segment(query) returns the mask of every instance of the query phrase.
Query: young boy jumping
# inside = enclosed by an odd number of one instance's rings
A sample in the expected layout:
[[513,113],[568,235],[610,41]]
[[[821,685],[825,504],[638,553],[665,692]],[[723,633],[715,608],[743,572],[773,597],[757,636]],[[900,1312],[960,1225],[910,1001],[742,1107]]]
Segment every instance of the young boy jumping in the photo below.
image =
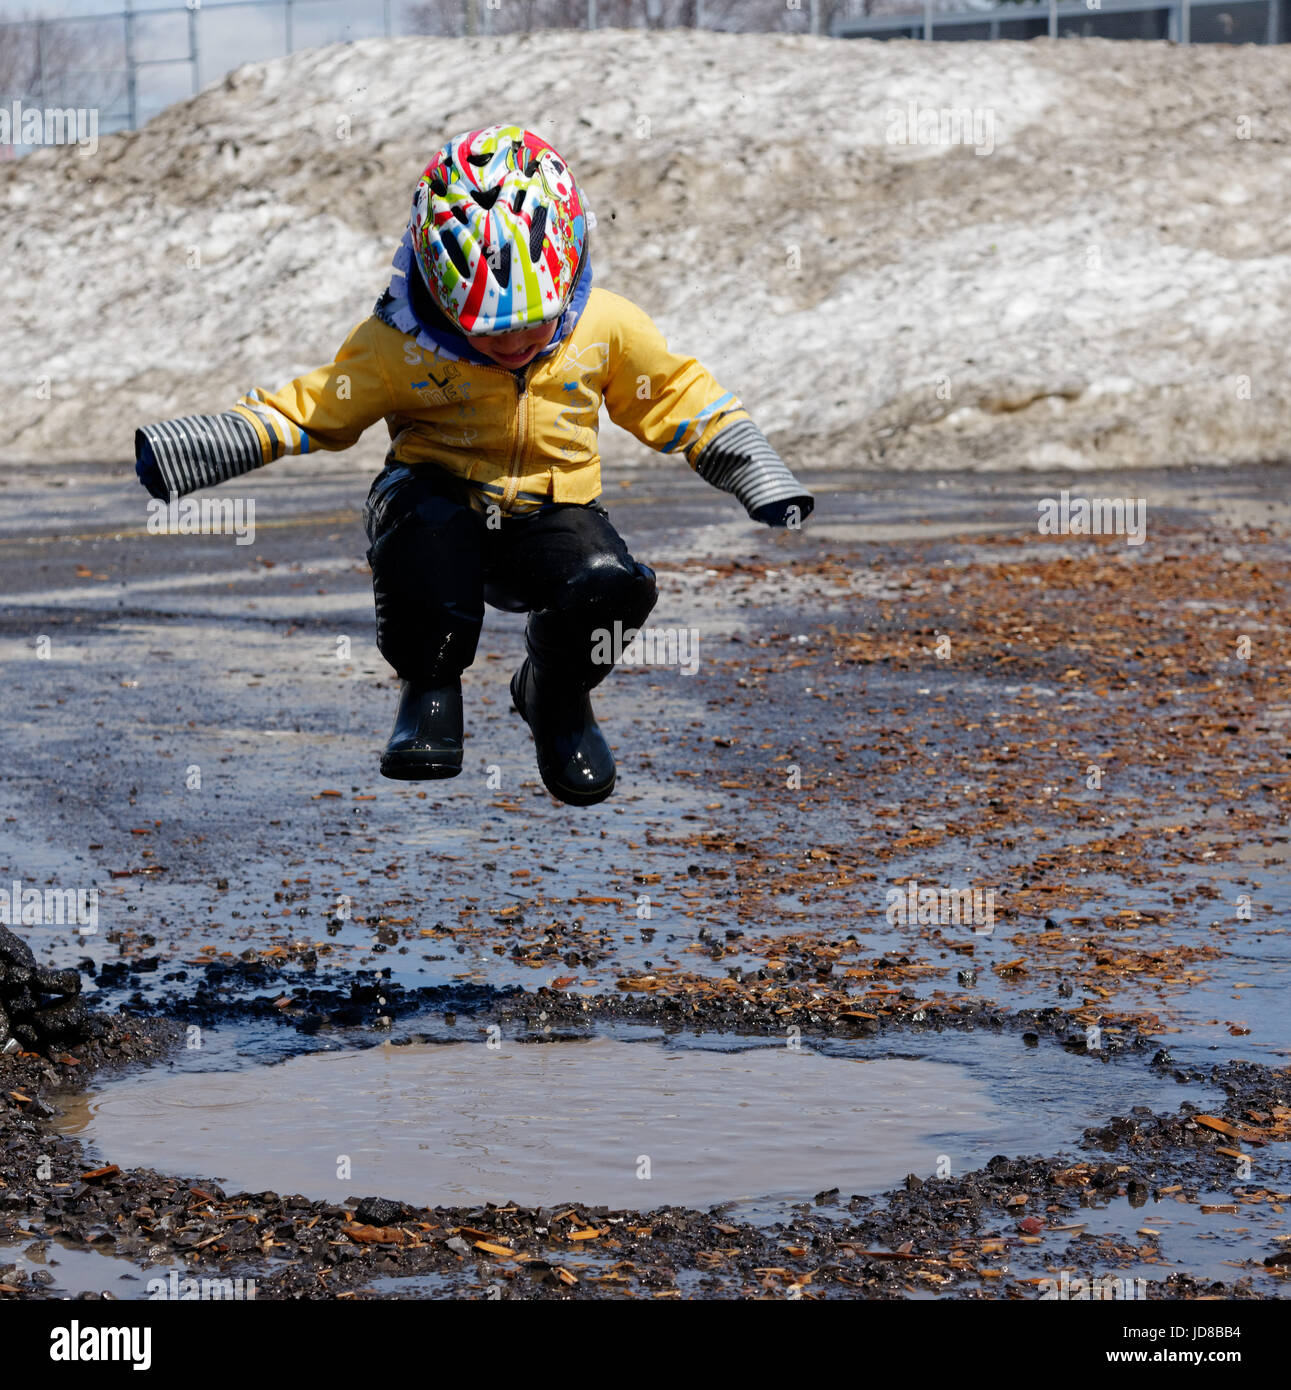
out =
[[137,474],[152,495],[167,500],[248,472],[285,455],[348,448],[371,425],[384,418],[392,444],[364,507],[380,651],[402,681],[398,713],[380,764],[385,777],[412,780],[458,775],[463,759],[462,673],[474,660],[486,606],[527,613],[526,658],[510,682],[513,703],[532,731],[542,781],[554,796],[571,805],[592,805],[611,795],[615,761],[594,717],[588,694],[610,672],[597,632],[638,630],[657,601],[654,571],[634,559],[599,502],[598,410],[660,452],[682,452],[701,478],[738,498],[753,519],[773,526],[798,525],[815,503],[742,408],[697,361],[672,353],[652,321],[629,300],[592,286],[585,207],[567,164],[547,142],[518,126],[495,126],[453,138],[436,153],[420,177],[390,283],[371,315],[350,333],[334,361],[271,393],[255,389],[224,413],[151,424],[136,432]]

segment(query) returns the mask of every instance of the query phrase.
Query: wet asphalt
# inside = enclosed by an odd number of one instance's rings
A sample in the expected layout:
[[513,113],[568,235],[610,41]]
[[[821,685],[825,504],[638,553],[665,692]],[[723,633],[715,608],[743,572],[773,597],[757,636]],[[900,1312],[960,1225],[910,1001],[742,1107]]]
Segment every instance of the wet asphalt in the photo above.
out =
[[[420,786],[382,781],[376,762],[394,710],[395,684],[375,650],[361,516],[366,477],[335,467],[314,477],[299,466],[242,488],[255,502],[256,537],[149,535],[143,495],[125,469],[10,470],[0,531],[0,647],[8,679],[7,774],[0,786],[0,877],[97,891],[93,934],[34,926],[24,932],[42,961],[81,966],[96,1004],[228,1028],[242,1065],[324,1045],[472,1036],[490,1019],[524,1032],[660,1024],[698,1039],[805,1027],[842,1046],[948,1055],[927,1027],[988,1026],[1056,1041],[1097,1028],[1100,1048],[1168,1058],[1191,1085],[1228,1062],[1286,1068],[1291,888],[1286,863],[1285,629],[1269,598],[1286,576],[1288,513],[1276,472],[1186,470],[1108,477],[812,474],[818,510],[802,534],[769,532],[683,470],[630,473],[604,499],[634,554],[659,572],[661,597],[650,626],[689,628],[699,637],[699,669],[621,668],[596,697],[597,711],[620,761],[620,787],[606,805],[578,812],[554,803],[538,781],[525,728],[509,708],[506,680],[521,656],[523,616],[489,611],[477,662],[465,679],[468,744],[462,777]],[[1037,500],[1065,488],[1149,499],[1149,543],[1135,551],[1114,538],[1037,538]],[[993,886],[1001,911],[991,930],[887,920],[888,890],[909,880]],[[1209,667],[1189,658],[1227,611],[1266,661],[1259,684],[1217,650]],[[1286,1143],[1271,1142],[1264,1191],[1287,1187]],[[1115,775],[1091,791],[1085,770],[1103,755]]]

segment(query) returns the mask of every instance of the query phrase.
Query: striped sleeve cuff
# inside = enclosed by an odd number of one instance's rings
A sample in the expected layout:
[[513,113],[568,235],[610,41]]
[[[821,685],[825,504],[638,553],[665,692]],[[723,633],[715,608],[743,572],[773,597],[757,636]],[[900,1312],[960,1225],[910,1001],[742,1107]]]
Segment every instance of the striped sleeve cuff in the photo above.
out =
[[202,488],[218,484],[262,466],[265,460],[261,442],[252,424],[240,414],[231,411],[216,415],[184,417],[146,426],[136,431],[136,456],[142,460],[150,453],[162,486],[170,497],[179,497]]
[[754,516],[759,510],[779,504],[797,503],[804,518],[814,508],[814,497],[790,470],[754,423],[746,419],[738,421],[719,433],[699,454],[694,463],[695,471],[709,484],[736,497],[750,515],[761,521],[766,518]]

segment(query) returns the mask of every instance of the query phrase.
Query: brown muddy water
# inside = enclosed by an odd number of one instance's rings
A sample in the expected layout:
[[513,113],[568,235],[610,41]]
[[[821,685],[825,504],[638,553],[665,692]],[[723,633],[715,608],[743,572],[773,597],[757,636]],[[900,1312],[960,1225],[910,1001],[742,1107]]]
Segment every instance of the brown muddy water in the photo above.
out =
[[700,1206],[730,1199],[803,1195],[836,1185],[855,1192],[881,1187],[911,1171],[932,1172],[951,1132],[961,1143],[998,1133],[999,1118],[983,1083],[959,1066],[913,1059],[843,1060],[780,1046],[735,1052],[676,1050],[597,1037],[575,1044],[470,1044],[387,1046],[298,1057],[278,1065],[227,1072],[139,1074],[68,1102],[61,1128],[93,1143],[117,1163],[215,1175],[235,1189],[287,1191],[336,1200],[360,1189],[420,1204],[464,1205],[513,1200],[529,1206],[578,1201],[619,1207]]
[[[1047,1079],[1045,1062],[1028,1063],[1026,1079],[1001,1059],[984,1067],[924,1058],[828,1056],[779,1044],[738,1050],[682,1047],[596,1036],[582,1041],[418,1044],[316,1053],[274,1064],[215,1071],[140,1072],[65,1101],[59,1128],[90,1143],[113,1163],[216,1178],[232,1190],[296,1192],[331,1201],[369,1192],[423,1205],[588,1203],[630,1208],[746,1202],[755,1210],[836,1187],[853,1194],[895,1186],[909,1173],[962,1172],[994,1154],[1044,1150],[1081,1132],[1068,1092],[1077,1077]],[[1121,1081],[1103,1067],[1097,1092]],[[1182,1088],[1169,1086],[1176,1105]]]

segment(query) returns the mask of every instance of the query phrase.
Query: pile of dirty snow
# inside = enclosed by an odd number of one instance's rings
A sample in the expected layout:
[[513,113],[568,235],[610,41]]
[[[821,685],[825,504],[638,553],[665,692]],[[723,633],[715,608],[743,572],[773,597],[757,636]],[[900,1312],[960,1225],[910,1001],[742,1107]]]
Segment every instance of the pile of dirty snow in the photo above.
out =
[[[0,371],[6,400],[0,448],[7,460],[128,459],[134,426],[143,420],[222,408],[252,384],[273,387],[329,357],[381,291],[417,173],[442,136],[502,119],[536,128],[568,155],[598,217],[594,254],[600,284],[631,296],[743,398],[793,463],[901,467],[1075,467],[1273,459],[1281,455],[1291,409],[1282,381],[1291,296],[1291,49],[1088,41],[925,44],[672,32],[599,32],[470,39],[365,40],[246,67],[135,133],[105,138],[95,155],[46,148],[0,167]],[[385,452],[380,428],[335,466],[372,468]],[[639,459],[645,451],[615,430],[603,440],[609,463]]]

